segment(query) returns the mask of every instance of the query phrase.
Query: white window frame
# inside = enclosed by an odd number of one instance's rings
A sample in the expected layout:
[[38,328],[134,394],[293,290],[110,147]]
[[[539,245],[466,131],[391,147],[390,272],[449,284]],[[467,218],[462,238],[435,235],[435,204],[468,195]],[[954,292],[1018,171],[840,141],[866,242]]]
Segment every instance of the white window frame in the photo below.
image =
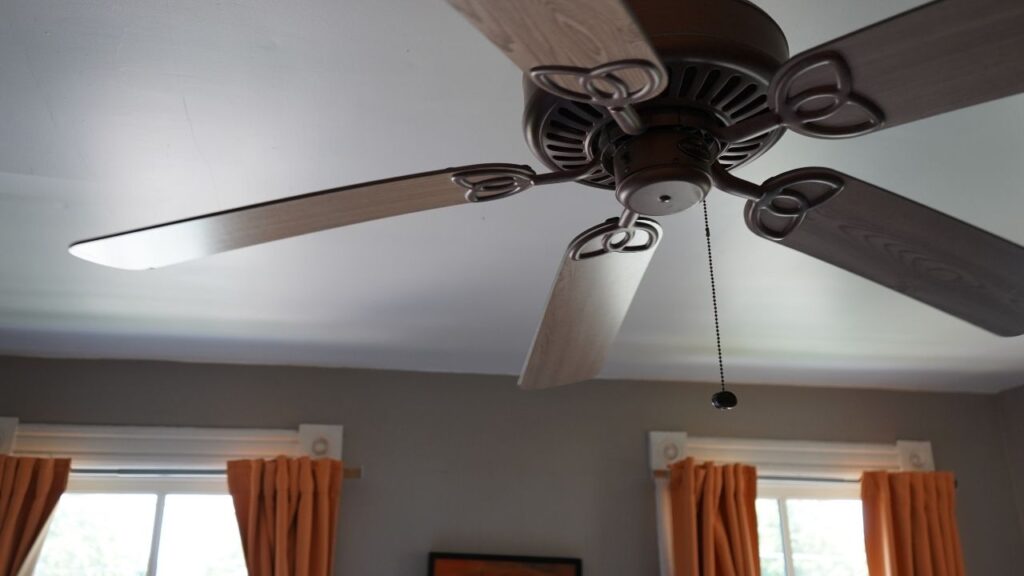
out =
[[[226,463],[230,460],[274,457],[279,455],[342,459],[343,426],[303,424],[297,430],[102,426],[78,426],[39,424],[20,424],[16,418],[0,418],[0,454],[72,459],[72,470],[66,493],[85,493],[156,494],[157,498],[147,574],[153,576],[156,570],[165,499],[168,494],[227,494]],[[46,533],[35,544],[20,574],[31,575]]]
[[[663,473],[672,463],[690,457],[698,461],[713,461],[717,463],[741,463],[755,466],[758,471],[758,496],[767,498],[860,499],[859,478],[865,470],[905,471],[910,470],[923,471],[934,470],[934,461],[930,441],[898,441],[892,444],[878,444],[721,438],[687,436],[685,432],[651,431],[648,438],[649,464],[654,475],[661,576],[672,575],[671,534],[668,479]],[[779,518],[785,522],[785,511]],[[787,528],[783,538],[789,538]]]

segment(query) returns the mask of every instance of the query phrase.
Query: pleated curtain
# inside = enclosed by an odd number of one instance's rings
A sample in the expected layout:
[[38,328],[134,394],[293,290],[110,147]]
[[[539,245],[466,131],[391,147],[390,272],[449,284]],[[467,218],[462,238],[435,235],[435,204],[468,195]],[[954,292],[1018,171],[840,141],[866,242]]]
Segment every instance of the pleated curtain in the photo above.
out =
[[670,468],[669,495],[674,576],[760,576],[757,524],[755,506],[757,477],[755,467],[743,465],[716,465],[712,463],[698,464],[691,458],[673,464]]
[[890,473],[882,471],[864,473],[861,484],[864,513],[865,542],[870,576],[963,576],[965,572],[955,510],[955,478],[950,472],[912,472]]
[[249,576],[329,576],[332,572],[335,539],[342,485],[343,467],[339,460],[279,457],[272,460],[240,460],[228,462],[228,482],[241,534]]
[[24,562],[66,487],[70,471],[70,459],[19,457],[0,455],[0,576],[12,576],[16,574]]

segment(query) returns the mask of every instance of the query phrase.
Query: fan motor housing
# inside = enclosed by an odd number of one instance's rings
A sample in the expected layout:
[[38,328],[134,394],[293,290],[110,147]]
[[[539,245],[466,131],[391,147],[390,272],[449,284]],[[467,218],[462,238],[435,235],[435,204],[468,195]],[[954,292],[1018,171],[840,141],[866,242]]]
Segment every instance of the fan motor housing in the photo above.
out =
[[712,187],[710,164],[720,151],[720,146],[709,134],[700,129],[671,126],[649,128],[644,134],[621,140],[619,144],[611,147],[617,199],[623,206],[636,213],[648,216],[662,216],[682,211],[702,201]]
[[[693,131],[715,126],[728,126],[768,110],[767,90],[774,73],[789,56],[788,44],[780,27],[764,11],[744,0],[630,0],[636,18],[661,58],[668,73],[667,88],[657,97],[635,106],[650,130],[663,134],[674,129],[682,131],[681,139],[691,138]],[[527,77],[524,81],[525,102],[524,129],[527,142],[535,156],[550,169],[558,171],[580,169],[599,159],[602,167],[580,182],[588,185],[609,189],[617,188],[616,157],[636,137],[623,134],[604,109],[557,97],[541,89]],[[710,160],[731,169],[744,164],[761,155],[777,142],[785,129],[779,129],[745,141],[709,148],[714,155]],[[695,176],[694,186],[679,198],[691,198],[703,187],[702,178]],[[680,143],[659,137],[664,146],[671,148]],[[641,212],[654,215],[666,206],[653,206],[654,212]],[[667,149],[660,157],[671,158],[675,153]]]

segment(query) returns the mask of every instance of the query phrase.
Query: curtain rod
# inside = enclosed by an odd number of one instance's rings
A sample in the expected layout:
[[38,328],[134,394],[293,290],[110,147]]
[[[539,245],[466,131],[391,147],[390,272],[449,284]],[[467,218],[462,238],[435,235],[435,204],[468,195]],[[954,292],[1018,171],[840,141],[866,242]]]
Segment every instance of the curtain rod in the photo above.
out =
[[[849,479],[830,477],[789,476],[767,475],[757,475],[758,480],[794,482],[831,483],[842,484],[859,484],[861,479]],[[667,470],[657,470],[652,473],[655,478],[669,478],[671,473]],[[959,482],[957,478],[954,478],[954,488],[959,489]]]
[[[829,477],[791,476],[767,475],[757,475],[758,480],[797,482],[829,483],[844,484],[859,484],[860,480],[856,479]],[[669,478],[670,474],[668,470],[657,470],[652,474],[657,478]]]
[[[212,476],[226,476],[227,469],[187,469],[165,468],[73,468],[69,472],[76,475],[92,475],[96,476],[103,475],[132,476],[176,476],[181,477]],[[349,468],[345,467],[342,475],[346,479],[362,479],[362,467]]]

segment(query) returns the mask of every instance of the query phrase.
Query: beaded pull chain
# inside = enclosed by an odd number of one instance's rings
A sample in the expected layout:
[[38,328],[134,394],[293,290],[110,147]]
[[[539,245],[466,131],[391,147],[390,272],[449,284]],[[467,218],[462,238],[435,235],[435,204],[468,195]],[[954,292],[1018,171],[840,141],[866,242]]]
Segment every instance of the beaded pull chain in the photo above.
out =
[[713,263],[710,228],[708,214],[707,203],[706,199],[702,202],[705,231],[713,309],[717,354],[721,389],[713,395],[711,400],[714,407],[721,410],[729,410],[737,406],[738,402],[736,395],[726,389],[720,331],[719,315]]

